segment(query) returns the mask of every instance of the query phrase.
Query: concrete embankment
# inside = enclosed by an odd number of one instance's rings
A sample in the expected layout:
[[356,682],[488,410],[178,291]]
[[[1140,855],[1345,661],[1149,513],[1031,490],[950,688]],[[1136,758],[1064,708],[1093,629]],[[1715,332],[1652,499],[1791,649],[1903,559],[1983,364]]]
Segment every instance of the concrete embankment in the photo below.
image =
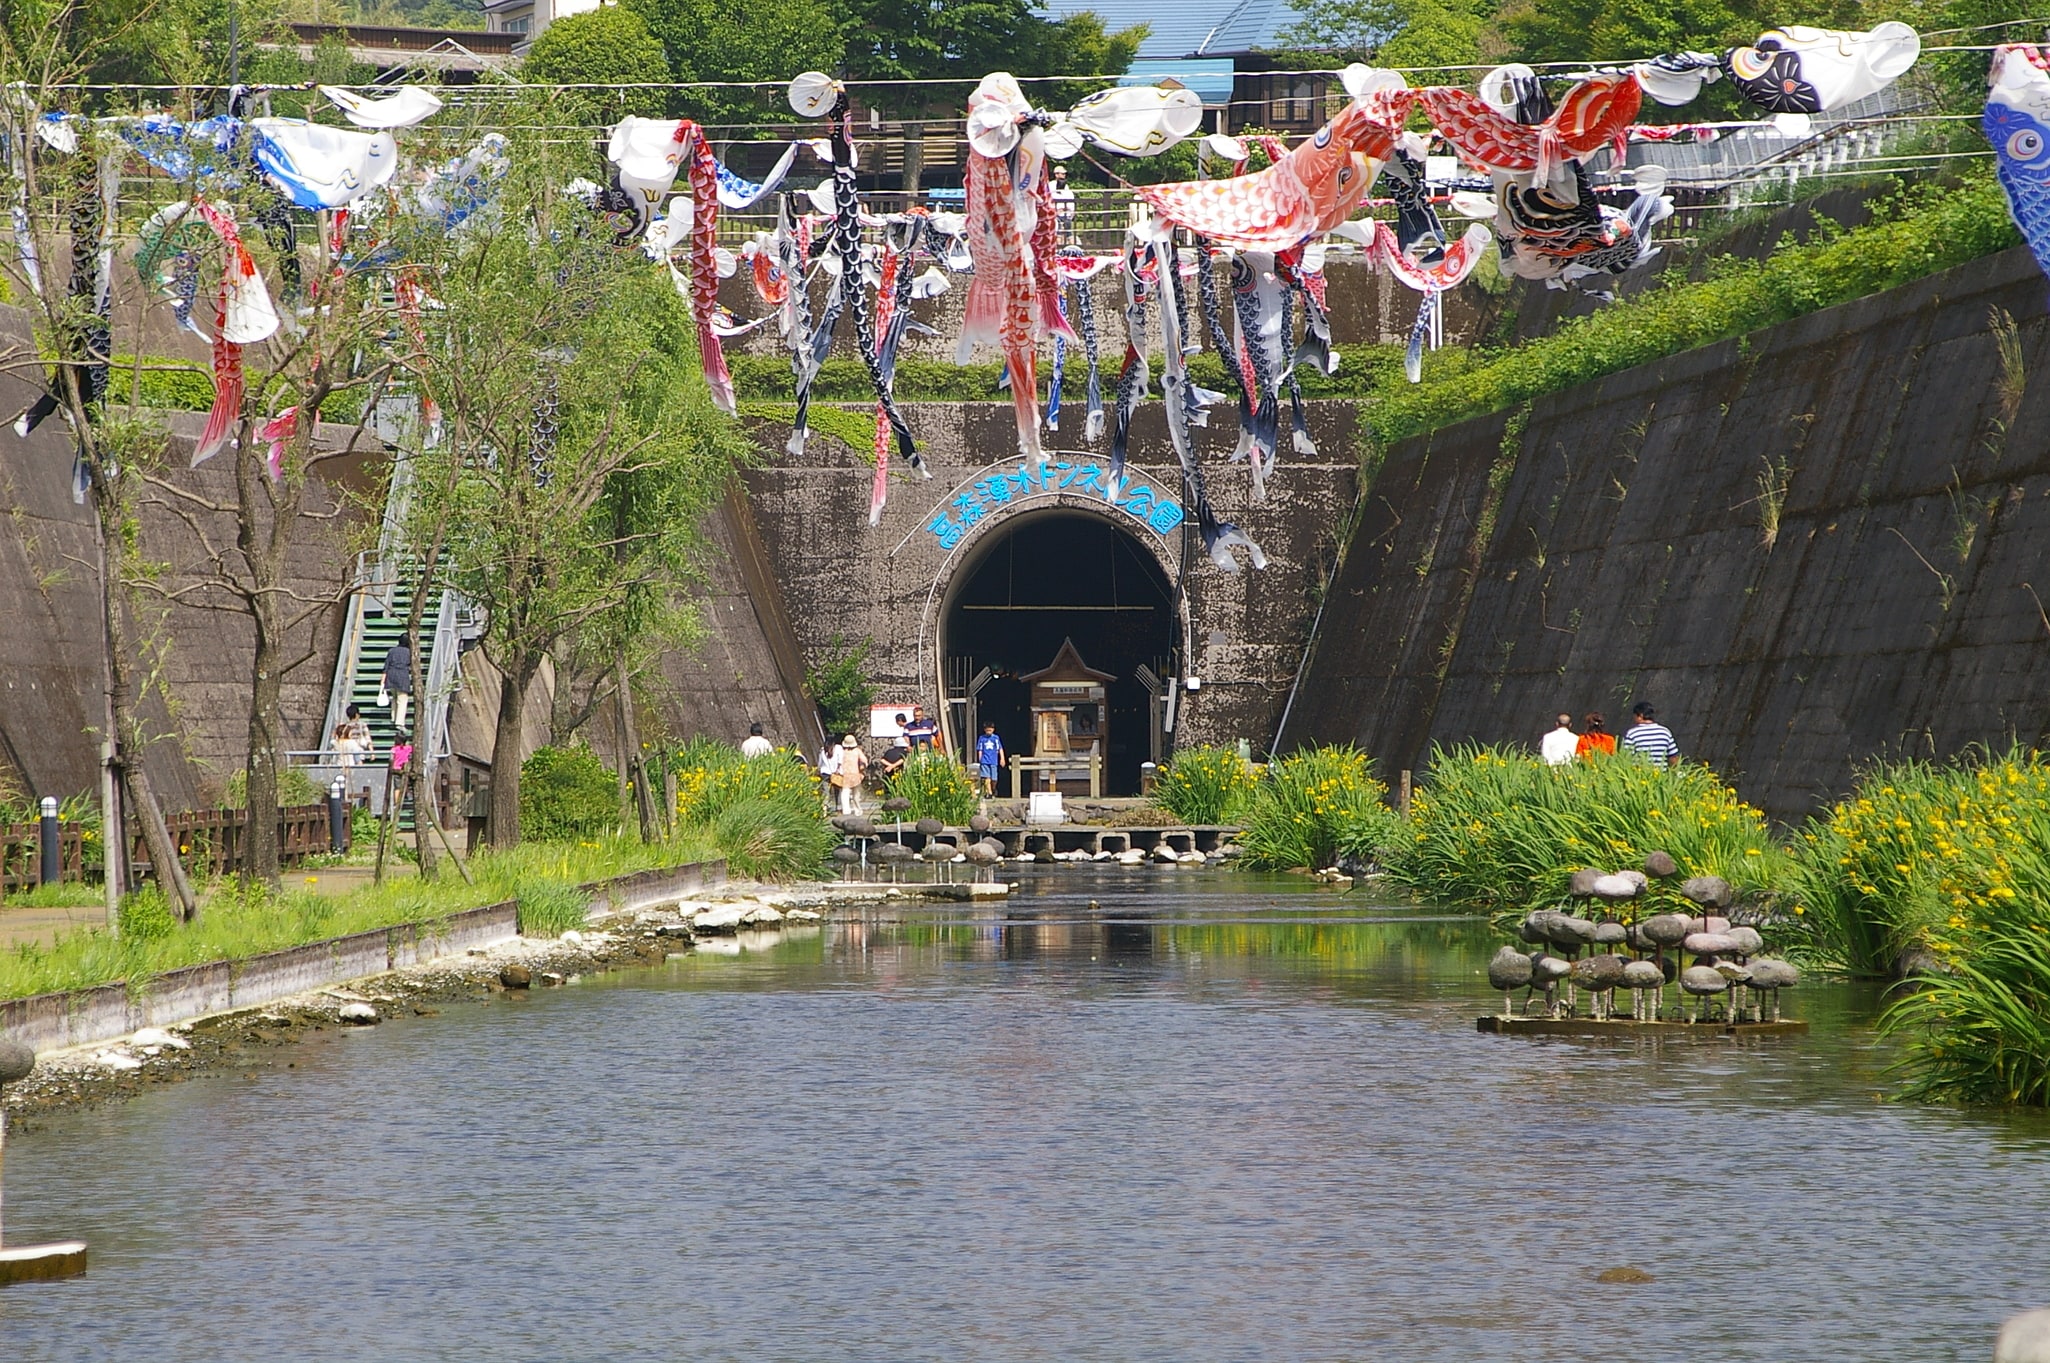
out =
[[[213,961],[170,971],[138,984],[124,981],[0,1002],[0,1034],[38,1051],[95,1044],[151,1027],[164,1027],[208,1014],[260,1006],[283,998],[504,943],[518,936],[517,905],[508,900],[431,920],[366,931],[233,961]],[[582,887],[591,897],[591,917],[596,918],[675,900],[726,881],[723,860],[635,873]]]
[[1559,712],[1604,711],[1617,729],[1637,698],[1654,703],[1688,757],[1712,762],[1772,816],[1796,819],[1847,787],[1856,764],[1882,754],[1945,758],[1973,744],[2040,740],[2050,679],[2050,442],[2050,385],[2037,377],[2050,358],[2045,280],[2026,250],[2012,250],[1879,294],[1396,444],[1367,488],[1281,743],[1355,742],[1387,772],[1423,768],[1433,743],[1535,741]]

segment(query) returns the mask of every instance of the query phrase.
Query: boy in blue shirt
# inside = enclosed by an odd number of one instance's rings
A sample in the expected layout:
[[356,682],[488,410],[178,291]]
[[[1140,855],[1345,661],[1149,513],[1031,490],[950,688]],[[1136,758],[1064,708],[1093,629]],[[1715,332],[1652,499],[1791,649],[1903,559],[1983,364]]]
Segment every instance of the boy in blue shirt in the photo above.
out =
[[993,798],[996,793],[996,783],[1004,762],[1004,747],[993,723],[984,723],[982,734],[976,740],[977,773],[985,798]]

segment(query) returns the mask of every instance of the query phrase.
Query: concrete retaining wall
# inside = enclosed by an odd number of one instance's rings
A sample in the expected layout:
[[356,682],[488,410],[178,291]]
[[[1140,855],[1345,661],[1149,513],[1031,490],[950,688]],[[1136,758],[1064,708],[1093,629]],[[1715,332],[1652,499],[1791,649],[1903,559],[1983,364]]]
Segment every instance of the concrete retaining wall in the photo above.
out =
[[[232,961],[213,961],[167,972],[133,990],[121,982],[0,1002],[0,1035],[40,1051],[105,1042],[149,1026],[166,1026],[208,1014],[259,1006],[284,998],[505,942],[517,936],[517,904],[509,900],[452,914],[442,919],[394,925]],[[593,895],[591,917],[620,913],[670,900],[725,882],[725,862],[715,861],[636,873],[580,887]]]
[[[1652,701],[1688,756],[1711,762],[1773,816],[1796,819],[1848,787],[1858,763],[1886,754],[1942,759],[1978,742],[2035,741],[2046,733],[2050,679],[2050,413],[2050,331],[2044,278],[2026,251],[2016,248],[1890,291],[1539,399],[1520,424],[1499,413],[1396,445],[1367,491],[1283,743],[1358,742],[1388,772],[1424,768],[1432,745],[1469,740],[1534,743],[1559,711],[1604,710],[1615,729],[1635,699]],[[2018,346],[2004,355],[1988,319],[2012,318]]]

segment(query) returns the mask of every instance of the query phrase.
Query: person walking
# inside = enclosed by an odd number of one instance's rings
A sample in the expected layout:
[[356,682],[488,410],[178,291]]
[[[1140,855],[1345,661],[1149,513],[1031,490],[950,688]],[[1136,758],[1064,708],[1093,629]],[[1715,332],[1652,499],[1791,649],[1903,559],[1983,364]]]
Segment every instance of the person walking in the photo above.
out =
[[1571,729],[1571,714],[1561,713],[1557,715],[1557,727],[1544,735],[1541,741],[1541,755],[1544,762],[1552,766],[1562,766],[1571,762],[1576,754],[1579,736]]
[[854,734],[850,733],[843,738],[832,780],[839,793],[839,810],[842,815],[852,815],[860,812],[860,793],[866,778],[868,760]]
[[749,735],[740,746],[741,755],[748,760],[773,754],[774,746],[764,735],[764,727],[760,722],[750,724]]
[[408,710],[412,696],[411,663],[410,649],[402,638],[390,647],[385,656],[382,671],[379,701],[390,708],[393,728],[402,730],[406,727]]
[[374,747],[373,735],[367,723],[362,717],[360,705],[352,703],[346,707],[345,719],[335,727],[330,744],[337,755],[337,765],[343,768],[354,768],[360,758],[371,753]]
[[817,757],[816,766],[826,812],[830,815],[833,811],[835,800],[834,792],[836,784],[834,779],[840,764],[840,748],[836,745],[828,743],[822,746]]
[[1677,744],[1670,730],[1655,721],[1655,708],[1648,703],[1640,701],[1632,706],[1633,724],[1620,739],[1621,748],[1633,752],[1662,767],[1678,766],[1679,758]]
[[1583,760],[1594,754],[1611,755],[1616,751],[1617,743],[1616,736],[1606,731],[1604,716],[1599,712],[1590,712],[1583,719],[1583,730],[1578,739],[1575,751],[1576,757]]
[[994,724],[986,722],[976,742],[977,775],[982,787],[982,793],[985,798],[993,798],[996,793],[996,784],[1005,760],[1004,746]]

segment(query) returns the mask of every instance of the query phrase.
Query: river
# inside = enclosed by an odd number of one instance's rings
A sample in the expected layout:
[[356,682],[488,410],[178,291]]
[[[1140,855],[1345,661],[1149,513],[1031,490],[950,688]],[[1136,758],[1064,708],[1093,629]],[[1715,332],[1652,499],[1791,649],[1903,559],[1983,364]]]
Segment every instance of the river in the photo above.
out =
[[[1890,1048],[1873,1035],[1870,993],[1806,984],[1787,999],[1814,1034],[1781,1040],[1600,1042],[1477,1035],[1473,1017],[1498,1005],[1482,971],[1494,942],[1481,925],[1279,876],[1063,867],[1032,875],[1006,908],[909,909],[902,924],[848,923],[355,1032],[323,1033],[265,1067],[177,1085],[20,1131],[7,1150],[7,1241],[84,1237],[93,1247],[88,1277],[0,1292],[0,1357],[17,1360],[658,1360],[1297,1359],[1464,1363],[1537,1358],[1986,1361],[2003,1316],[2050,1302],[2050,1122],[1880,1103]],[[1648,1285],[1598,1284],[1617,1266],[1651,1274]]]

